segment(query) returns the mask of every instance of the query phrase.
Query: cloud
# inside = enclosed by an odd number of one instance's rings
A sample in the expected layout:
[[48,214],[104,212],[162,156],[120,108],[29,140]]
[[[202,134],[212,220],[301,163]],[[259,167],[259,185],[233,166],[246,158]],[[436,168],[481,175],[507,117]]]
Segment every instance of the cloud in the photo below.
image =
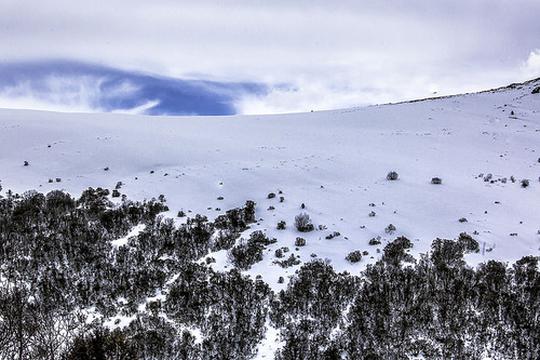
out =
[[540,49],[536,49],[532,51],[531,51],[526,61],[523,66],[523,72],[526,74],[524,75],[532,78],[533,77],[540,77]]
[[271,2],[243,0],[220,1],[142,0],[104,0],[88,1],[54,0],[37,2],[33,0],[3,0],[0,16],[0,61],[17,62],[35,59],[66,59],[101,64],[131,72],[141,71],[178,79],[209,79],[221,83],[248,83],[266,84],[272,89],[267,95],[248,93],[247,97],[238,97],[235,109],[243,111],[281,112],[360,105],[366,103],[395,101],[432,95],[434,89],[443,94],[484,89],[527,79],[523,63],[531,51],[540,47],[540,22],[536,21],[540,10],[540,2],[531,0],[500,1],[478,0],[433,1],[429,0],[400,0],[376,1],[276,0]]
[[71,61],[41,61],[37,62],[10,63],[0,65],[0,107],[27,108],[45,110],[88,112],[113,112],[140,113],[154,115],[228,115],[237,113],[236,104],[245,94],[264,95],[267,91],[265,86],[261,84],[178,79],[121,70],[109,67]]

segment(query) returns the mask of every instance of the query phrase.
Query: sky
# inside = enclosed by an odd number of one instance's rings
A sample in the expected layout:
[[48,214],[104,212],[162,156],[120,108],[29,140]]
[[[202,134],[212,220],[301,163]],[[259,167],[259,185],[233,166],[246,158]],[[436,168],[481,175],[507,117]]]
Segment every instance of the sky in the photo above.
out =
[[62,0],[0,0],[0,107],[69,111],[110,111],[164,115],[217,115],[279,113],[342,108],[482,90],[540,77],[540,1],[532,0],[410,0],[406,1],[274,0],[183,1],[175,0],[104,0],[84,1]]

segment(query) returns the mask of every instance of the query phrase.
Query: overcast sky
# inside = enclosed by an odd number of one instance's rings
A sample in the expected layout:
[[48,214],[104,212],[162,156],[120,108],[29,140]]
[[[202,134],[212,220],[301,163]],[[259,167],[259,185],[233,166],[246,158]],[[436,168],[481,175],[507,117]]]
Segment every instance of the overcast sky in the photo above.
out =
[[[318,110],[394,101],[443,94],[480,90],[540,76],[540,1],[468,0],[444,1],[425,0],[391,1],[286,0],[258,1],[99,0],[89,1],[59,0],[0,0],[0,65],[30,66],[43,61],[56,66],[54,86],[36,86],[36,81],[50,82],[51,78],[36,79],[28,86],[28,76],[5,82],[6,70],[0,70],[0,106],[107,111],[107,107],[99,107],[87,97],[68,94],[69,103],[62,103],[62,92],[99,92],[91,96],[105,97],[97,79],[83,77],[84,68],[75,76],[67,77],[58,87],[58,79],[62,77],[62,61],[99,65],[129,73],[146,73],[157,77],[190,80],[209,80],[224,84],[233,83],[257,84],[257,91],[247,91],[227,98],[238,113],[267,113]],[[53,100],[40,94],[38,89],[58,92]],[[128,75],[122,84],[130,81]]]

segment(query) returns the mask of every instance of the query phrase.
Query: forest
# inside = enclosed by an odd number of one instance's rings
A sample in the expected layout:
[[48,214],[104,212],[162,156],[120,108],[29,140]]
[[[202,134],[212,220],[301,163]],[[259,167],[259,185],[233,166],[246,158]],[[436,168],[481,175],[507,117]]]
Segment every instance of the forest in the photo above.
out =
[[[473,268],[464,261],[465,254],[478,251],[478,242],[466,233],[457,234],[456,239],[434,239],[429,253],[411,256],[412,241],[402,236],[384,245],[381,258],[358,276],[336,272],[329,261],[316,258],[296,266],[296,271],[283,291],[276,292],[259,277],[250,277],[243,271],[267,256],[264,250],[280,240],[266,237],[262,231],[250,231],[250,225],[256,221],[256,203],[250,201],[211,220],[201,215],[190,216],[180,224],[160,214],[168,209],[164,196],[143,202],[131,201],[125,197],[114,203],[109,189],[89,188],[77,198],[63,191],[53,191],[46,194],[31,190],[21,195],[8,191],[0,200],[0,359],[78,359],[253,359],[270,326],[278,329],[280,342],[276,344],[275,359],[407,359],[419,356],[429,359],[480,359],[485,358],[540,359],[540,276],[537,256],[527,256],[511,264],[491,260]],[[212,270],[210,253],[226,249],[231,266],[229,271]],[[119,246],[114,240],[126,237],[133,228],[142,225],[142,230]],[[126,326],[118,326],[122,319],[127,320]]]

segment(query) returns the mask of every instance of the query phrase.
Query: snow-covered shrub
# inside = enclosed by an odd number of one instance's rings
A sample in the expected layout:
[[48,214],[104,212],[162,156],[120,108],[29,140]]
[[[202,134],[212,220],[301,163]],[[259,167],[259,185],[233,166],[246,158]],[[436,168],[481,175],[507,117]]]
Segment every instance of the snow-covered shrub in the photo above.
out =
[[540,93],[540,86],[537,86],[539,87],[535,87],[532,91],[531,94],[536,94]]
[[431,184],[439,185],[442,184],[442,179],[438,177],[435,177],[431,179]]
[[277,249],[276,249],[274,253],[275,257],[280,258],[281,258],[285,255],[283,254],[289,252],[289,248],[287,247],[282,247]]
[[297,237],[295,241],[295,246],[300,247],[301,247],[306,245],[306,239],[299,237]]
[[286,222],[282,220],[277,223],[277,227],[276,227],[278,230],[282,230],[286,229]]
[[399,176],[397,172],[393,171],[391,171],[387,174],[386,179],[390,181],[394,181],[398,179]]
[[362,253],[360,250],[356,250],[351,252],[344,258],[349,262],[352,263],[356,263],[360,261],[362,258]]
[[277,260],[273,262],[283,268],[285,268],[300,264],[301,261],[293,254],[291,254],[287,259],[278,261],[279,260]]
[[460,218],[458,221],[461,223],[465,223],[469,221],[464,217]]
[[329,234],[325,237],[328,240],[330,240],[336,237],[339,237],[341,234],[339,232],[335,231],[333,233]]
[[371,211],[368,215],[370,217],[375,217],[376,216],[376,212],[375,211]]
[[401,261],[411,261],[413,260],[412,256],[404,252],[409,249],[413,246],[411,241],[404,237],[399,237],[392,242],[386,245],[383,251],[384,251],[382,259],[386,262],[395,265],[399,265]]
[[235,246],[229,251],[228,256],[229,260],[237,267],[243,270],[247,270],[254,264],[262,260],[263,258],[263,252],[266,246],[277,241],[274,239],[270,239],[261,231],[256,231],[252,233],[247,241],[242,239],[239,245]]
[[530,185],[530,181],[527,179],[522,179],[520,183],[521,183],[521,187],[524,188],[526,188]]
[[314,227],[311,221],[310,216],[306,213],[301,213],[295,217],[295,226],[299,232],[309,232],[314,230]]
[[276,197],[276,194],[272,192],[270,192],[267,196],[268,199],[272,199]]
[[113,189],[112,193],[112,197],[115,198],[120,197],[121,194],[120,193],[117,189]]
[[385,229],[385,233],[389,234],[393,234],[396,230],[396,228],[393,224],[389,224]]
[[465,252],[479,252],[479,246],[478,242],[469,235],[467,233],[463,232],[462,234],[461,232],[457,241],[463,248]]
[[379,238],[373,238],[369,240],[368,244],[372,246],[378,245],[382,243],[381,242]]

